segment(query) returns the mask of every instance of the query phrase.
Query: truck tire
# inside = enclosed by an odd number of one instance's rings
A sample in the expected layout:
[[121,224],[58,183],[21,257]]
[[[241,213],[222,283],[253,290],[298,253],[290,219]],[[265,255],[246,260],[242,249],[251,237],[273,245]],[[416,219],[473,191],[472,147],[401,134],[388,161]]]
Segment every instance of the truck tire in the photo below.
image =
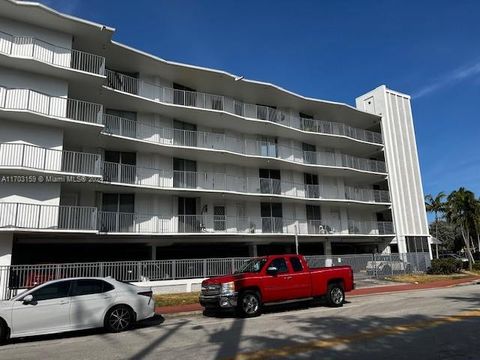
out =
[[327,299],[327,302],[330,307],[342,307],[345,299],[345,295],[343,287],[340,283],[333,283],[335,284],[330,284],[328,287],[326,299]]
[[255,317],[261,315],[261,309],[262,305],[260,296],[257,291],[248,290],[241,293],[238,299],[237,308],[237,312],[239,316],[244,317]]

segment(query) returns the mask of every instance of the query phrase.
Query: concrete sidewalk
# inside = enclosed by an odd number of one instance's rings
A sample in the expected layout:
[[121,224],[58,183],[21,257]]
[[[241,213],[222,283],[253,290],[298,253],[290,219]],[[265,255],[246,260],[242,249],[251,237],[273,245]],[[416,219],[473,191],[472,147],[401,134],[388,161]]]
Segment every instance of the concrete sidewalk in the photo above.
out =
[[[407,284],[403,283],[399,284],[394,284],[386,286],[375,286],[356,289],[348,293],[347,292],[347,297],[365,296],[370,295],[386,293],[417,290],[441,288],[461,285],[473,283],[480,283],[480,276],[472,276],[459,279],[449,280],[442,280],[421,284]],[[160,315],[200,312],[204,309],[198,304],[191,304],[174,306],[156,307],[155,312]]]

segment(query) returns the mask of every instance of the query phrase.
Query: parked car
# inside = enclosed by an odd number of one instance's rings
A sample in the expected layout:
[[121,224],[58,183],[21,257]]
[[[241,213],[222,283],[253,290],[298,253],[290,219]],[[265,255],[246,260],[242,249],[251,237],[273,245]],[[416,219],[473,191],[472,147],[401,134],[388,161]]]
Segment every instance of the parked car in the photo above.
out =
[[0,302],[0,339],[12,338],[54,333],[100,327],[105,327],[108,331],[117,332],[126,330],[136,321],[154,316],[154,302],[151,289],[138,287],[127,283],[123,283],[110,278],[70,278],[50,281],[28,290],[10,300]]
[[391,258],[390,255],[376,255],[375,260],[368,261],[366,265],[366,269],[367,275],[391,275],[408,273],[412,273],[412,267],[410,263],[401,259],[397,258]]
[[208,309],[236,309],[242,317],[251,317],[261,315],[263,305],[274,303],[325,297],[329,305],[333,307],[338,307],[343,305],[345,298],[345,292],[351,291],[354,287],[353,271],[350,266],[339,266],[310,269],[304,257],[297,255],[275,255],[255,258],[247,262],[237,271],[233,275],[229,275],[211,278],[203,281],[201,289],[200,302],[202,306]]
[[441,254],[439,255],[439,259],[452,259],[462,261],[462,263],[468,263],[469,261],[467,257],[461,256],[457,254],[452,253],[448,253],[446,254]]

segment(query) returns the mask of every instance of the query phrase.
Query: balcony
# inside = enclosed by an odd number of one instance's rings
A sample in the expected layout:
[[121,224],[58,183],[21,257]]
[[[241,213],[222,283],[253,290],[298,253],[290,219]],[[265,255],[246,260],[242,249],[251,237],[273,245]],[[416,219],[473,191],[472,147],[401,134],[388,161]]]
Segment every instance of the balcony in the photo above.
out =
[[382,173],[386,172],[385,162],[356,157],[352,155],[321,151],[314,152],[301,150],[302,148],[284,146],[273,143],[240,137],[229,136],[225,134],[150,126],[139,124],[135,121],[116,116],[104,114],[104,133],[137,139],[160,145],[188,147],[195,148],[226,151],[242,155],[267,157],[285,160],[290,162],[333,167],[341,167],[364,171]]
[[321,235],[326,236],[337,235],[393,235],[393,226],[391,222],[383,222],[359,221],[355,222],[356,227],[346,230],[340,229],[333,224],[319,220],[300,220],[277,217],[238,217],[213,215],[181,215],[163,216],[150,214],[105,212],[99,211],[99,232],[116,233],[140,233],[153,234],[157,233],[168,234],[295,234],[295,226],[299,235]]
[[342,136],[361,141],[377,144],[382,144],[383,142],[381,134],[367,130],[354,128],[342,123],[323,121],[312,119],[305,119],[290,113],[270,107],[247,103],[224,96],[205,93],[180,90],[153,84],[107,69],[106,72],[107,79],[105,85],[110,88],[127,93],[137,95],[157,102],[197,108],[211,110],[223,111],[227,113],[257,120],[261,120],[275,123],[292,128],[303,131],[329,135]]
[[349,220],[349,229],[342,229],[337,225],[320,220],[303,220],[278,217],[236,217],[220,215],[176,215],[162,216],[153,214],[123,213],[98,211],[93,207],[45,205],[8,202],[0,202],[0,229],[5,230],[23,229],[28,230],[89,231],[97,231],[101,233],[134,233],[165,234],[295,234],[295,230],[299,235],[338,235],[342,236],[351,235],[365,236],[370,235],[376,236],[381,235],[392,236],[394,232],[392,222],[355,221]]
[[48,172],[57,172],[81,174],[96,175],[101,175],[100,170],[100,156],[96,154],[62,150],[50,149],[27,144],[9,143],[0,143],[0,168],[23,168],[31,170],[38,170]]
[[339,188],[327,187],[323,185],[312,185],[267,178],[232,176],[225,173],[203,172],[177,171],[140,167],[131,165],[108,162],[103,162],[103,182],[119,183],[164,189],[215,191],[250,194],[255,195],[267,194],[274,195],[282,195],[288,197],[307,199],[340,200],[348,200],[373,203],[389,203],[389,193],[385,190],[375,190],[368,188],[346,186],[343,191]]
[[105,58],[100,56],[73,49],[65,48],[58,46],[49,43],[32,37],[16,36],[0,31],[0,53],[13,57],[20,58],[28,58],[55,66],[76,70],[93,74],[105,76]]
[[0,109],[15,111],[28,111],[45,116],[78,121],[95,124],[102,124],[103,106],[99,104],[76,100],[68,98],[51,96],[40,92],[28,89],[8,88],[0,86]]
[[29,204],[25,203],[0,202],[0,229],[56,230],[96,231],[97,227],[97,209],[93,207],[65,206]]

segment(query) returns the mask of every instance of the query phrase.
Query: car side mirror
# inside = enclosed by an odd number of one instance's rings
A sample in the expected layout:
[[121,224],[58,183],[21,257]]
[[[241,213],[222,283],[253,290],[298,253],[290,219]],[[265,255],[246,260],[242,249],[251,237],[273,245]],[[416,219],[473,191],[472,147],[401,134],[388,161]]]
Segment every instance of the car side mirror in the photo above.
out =
[[267,274],[274,276],[277,275],[278,271],[277,267],[273,266],[269,266],[267,270]]
[[29,294],[30,295],[26,295],[23,299],[23,303],[28,304],[32,303],[34,300],[33,295]]

